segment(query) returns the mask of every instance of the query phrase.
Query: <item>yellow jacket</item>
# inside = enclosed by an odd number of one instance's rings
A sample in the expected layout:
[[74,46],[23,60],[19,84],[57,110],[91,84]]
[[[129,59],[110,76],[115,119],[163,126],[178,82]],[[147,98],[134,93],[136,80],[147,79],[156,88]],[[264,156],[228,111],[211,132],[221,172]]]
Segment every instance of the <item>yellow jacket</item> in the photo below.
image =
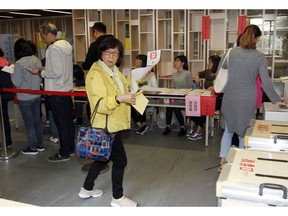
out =
[[[120,95],[120,92],[116,84],[110,76],[103,69],[96,61],[90,69],[86,77],[86,90],[90,105],[92,115],[94,109],[97,102],[101,97],[103,98],[100,102],[94,121],[92,123],[92,127],[99,128],[105,128],[106,122],[106,118],[105,114],[108,114],[108,121],[107,125],[108,131],[112,133],[117,132],[123,130],[129,129],[131,125],[131,108],[129,104],[123,103],[118,104],[115,99],[115,95]],[[124,85],[125,92],[128,92],[128,84],[126,79],[122,73],[119,73],[120,78]]]

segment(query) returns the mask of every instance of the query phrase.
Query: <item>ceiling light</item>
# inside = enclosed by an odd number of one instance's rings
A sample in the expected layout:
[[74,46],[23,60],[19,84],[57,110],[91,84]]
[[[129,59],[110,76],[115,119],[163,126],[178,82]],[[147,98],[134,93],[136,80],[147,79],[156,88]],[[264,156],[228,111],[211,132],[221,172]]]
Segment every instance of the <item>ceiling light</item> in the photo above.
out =
[[7,18],[10,19],[15,17],[9,16],[0,16],[0,18]]
[[70,12],[63,11],[53,10],[44,9],[41,11],[51,12],[58,13],[69,14],[73,14]]
[[39,14],[25,13],[17,12],[8,12],[11,14],[25,15],[30,16],[42,16]]

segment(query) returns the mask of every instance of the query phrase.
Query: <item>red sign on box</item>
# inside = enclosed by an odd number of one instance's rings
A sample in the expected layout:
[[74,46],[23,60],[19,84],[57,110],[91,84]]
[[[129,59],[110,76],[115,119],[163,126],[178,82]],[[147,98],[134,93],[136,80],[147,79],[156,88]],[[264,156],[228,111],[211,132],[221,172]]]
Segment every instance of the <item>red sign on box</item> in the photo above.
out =
[[201,116],[214,116],[215,114],[216,98],[216,96],[201,96],[200,99],[201,107],[200,105],[201,109]]
[[202,40],[209,39],[210,39],[210,16],[202,16]]
[[247,23],[247,16],[239,16],[238,19],[238,36],[243,33],[246,27]]

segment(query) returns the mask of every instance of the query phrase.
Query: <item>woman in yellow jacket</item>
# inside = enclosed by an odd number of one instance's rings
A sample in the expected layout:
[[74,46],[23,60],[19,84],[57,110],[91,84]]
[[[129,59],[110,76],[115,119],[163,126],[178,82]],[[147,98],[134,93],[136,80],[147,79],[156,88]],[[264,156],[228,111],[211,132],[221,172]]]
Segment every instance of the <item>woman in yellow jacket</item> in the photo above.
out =
[[[94,63],[90,69],[86,78],[86,90],[90,105],[91,110],[94,110],[96,104],[100,98],[104,98],[100,102],[94,121],[91,123],[94,128],[105,128],[106,122],[106,115],[108,115],[107,130],[112,133],[116,133],[115,139],[112,145],[112,150],[110,159],[113,163],[112,170],[112,198],[111,205],[119,207],[126,206],[128,207],[137,206],[137,203],[129,199],[123,195],[123,188],[122,183],[123,181],[124,169],[127,163],[127,158],[121,136],[120,131],[125,130],[130,128],[131,114],[131,106],[137,102],[134,94],[129,93],[127,80],[126,79],[116,66],[117,63],[121,63],[123,56],[123,45],[118,39],[110,37],[103,40],[98,50],[100,55],[100,59]],[[102,195],[104,191],[94,188],[94,182],[102,169],[106,166],[109,161],[95,161],[93,162],[79,193],[80,198],[98,197]]]

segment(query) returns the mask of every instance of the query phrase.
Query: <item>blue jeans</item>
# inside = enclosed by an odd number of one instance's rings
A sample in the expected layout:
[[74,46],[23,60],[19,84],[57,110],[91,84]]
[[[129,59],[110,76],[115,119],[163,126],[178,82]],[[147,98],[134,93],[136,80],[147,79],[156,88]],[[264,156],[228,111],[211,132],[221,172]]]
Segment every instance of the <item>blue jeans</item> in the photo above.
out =
[[[225,129],[221,140],[221,144],[220,153],[219,157],[224,158],[226,158],[228,154],[230,147],[231,147],[232,139],[234,132],[230,133],[228,130],[226,122],[225,123]],[[239,148],[240,148],[244,149],[244,137],[239,137]]]
[[40,96],[36,98],[28,101],[23,101],[19,100],[19,108],[23,118],[25,124],[28,141],[29,146],[31,150],[37,150],[37,147],[43,147],[43,126],[42,121],[40,115],[40,105],[41,101]]

